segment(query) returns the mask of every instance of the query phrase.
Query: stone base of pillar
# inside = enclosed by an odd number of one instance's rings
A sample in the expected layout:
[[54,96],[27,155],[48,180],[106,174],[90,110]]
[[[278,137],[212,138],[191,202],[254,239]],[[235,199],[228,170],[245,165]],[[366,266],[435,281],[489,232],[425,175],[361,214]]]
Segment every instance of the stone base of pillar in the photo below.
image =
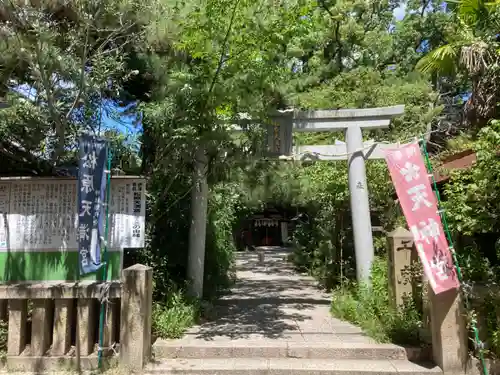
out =
[[468,336],[462,302],[460,293],[456,290],[451,290],[437,295],[429,288],[429,295],[431,307],[431,326],[432,344],[433,360],[443,371],[444,375],[454,375],[465,374],[469,358],[467,340]]

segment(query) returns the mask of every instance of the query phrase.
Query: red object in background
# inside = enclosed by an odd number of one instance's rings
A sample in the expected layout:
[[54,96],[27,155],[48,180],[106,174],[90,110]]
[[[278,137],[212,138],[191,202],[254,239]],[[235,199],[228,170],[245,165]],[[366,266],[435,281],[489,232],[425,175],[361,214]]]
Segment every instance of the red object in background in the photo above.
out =
[[246,230],[248,231],[245,231],[245,240],[247,245],[251,245],[252,243],[252,232],[250,230]]
[[476,163],[477,157],[473,150],[469,149],[452,155],[449,157],[444,159],[442,165],[434,172],[434,176],[438,184],[445,182],[450,179],[449,171],[460,169],[467,169],[472,167]]

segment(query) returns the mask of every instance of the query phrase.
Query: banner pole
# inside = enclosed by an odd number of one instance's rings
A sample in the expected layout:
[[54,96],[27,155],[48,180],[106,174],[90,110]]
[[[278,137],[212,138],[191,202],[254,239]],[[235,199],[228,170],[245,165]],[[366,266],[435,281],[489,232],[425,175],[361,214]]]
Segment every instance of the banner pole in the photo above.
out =
[[[106,284],[108,277],[108,241],[109,219],[110,193],[111,167],[111,159],[112,155],[108,142],[107,155],[107,175],[106,188],[105,211],[105,226],[104,241],[101,241],[104,245],[101,261],[103,263],[102,272],[102,282]],[[106,301],[102,298],[100,308],[99,331],[98,363],[98,369],[102,368],[103,347],[104,335],[104,328],[106,308]]]
[[[464,278],[453,244],[451,233],[448,224],[445,210],[442,209],[442,200],[438,189],[437,182],[434,176],[432,165],[428,151],[425,138],[423,136],[420,141],[421,141],[422,150],[424,154],[427,170],[431,178],[433,188],[437,201],[438,211],[442,220],[443,226],[447,239],[449,247],[460,284],[465,309],[469,310],[470,307],[467,292],[464,288]],[[472,339],[475,347],[478,353],[482,368],[483,375],[489,375],[489,371],[486,365],[483,351],[484,346],[479,337],[479,333],[476,320],[473,316],[470,323],[474,336]]]

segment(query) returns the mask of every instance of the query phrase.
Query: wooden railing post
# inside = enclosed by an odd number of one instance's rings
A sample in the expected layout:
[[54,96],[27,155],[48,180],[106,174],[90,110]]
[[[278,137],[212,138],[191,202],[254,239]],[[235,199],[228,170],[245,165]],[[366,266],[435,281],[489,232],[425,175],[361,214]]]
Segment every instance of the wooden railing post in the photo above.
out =
[[122,291],[121,308],[120,331],[120,364],[130,370],[142,370],[151,357],[152,344],[151,340],[152,308],[152,267],[137,264],[122,271]]
[[71,334],[72,318],[74,310],[74,303],[73,299],[55,299],[54,316],[54,328],[53,335],[52,354],[59,356],[65,355],[70,350],[71,344]]
[[96,319],[96,311],[95,306],[96,300],[89,298],[79,298],[77,302],[77,319],[79,331],[79,337],[76,339],[80,340],[80,355],[85,356],[90,355],[94,351],[95,335],[95,330],[94,330]]
[[43,356],[49,347],[50,343],[52,327],[52,300],[48,299],[37,299],[33,300],[31,341],[32,353],[33,356]]
[[[75,353],[71,353],[72,335],[75,320],[78,320],[79,330],[78,343],[79,355],[84,359],[81,363],[82,370],[94,370],[97,366],[97,357],[93,354],[98,343],[95,335],[99,321],[96,315],[98,299],[105,299],[109,300],[104,336],[103,347],[109,347],[117,340],[118,310],[120,306],[121,290],[121,282],[112,282],[106,286],[104,297],[102,283],[96,282],[42,283],[7,285],[0,285],[0,300],[8,303],[9,310],[8,317],[8,334],[6,366],[13,372],[39,372],[43,370],[51,370],[62,365],[71,367],[75,366]],[[28,332],[28,301],[32,301],[32,319],[31,330]],[[151,291],[151,284],[147,288],[143,285],[142,292]],[[145,302],[141,299],[137,300],[131,299],[137,304]],[[30,350],[26,350],[28,342],[31,336]],[[135,293],[138,289],[130,288],[129,293]],[[147,280],[143,275],[139,272],[143,280]],[[137,339],[133,335],[132,342]],[[151,319],[149,313],[149,326]]]
[[13,356],[19,356],[24,350],[26,345],[27,333],[27,300],[21,299],[12,299],[8,301],[9,311],[8,344],[7,354]]
[[8,307],[8,300],[4,299],[0,299],[0,320],[6,322],[8,314],[7,315]]
[[[119,299],[112,299],[106,306],[106,314],[104,330],[103,344],[103,348],[109,348],[116,342],[115,333],[115,328],[118,322],[119,316],[118,317],[119,309]],[[110,355],[114,352],[111,350],[106,350],[102,353],[106,356]]]

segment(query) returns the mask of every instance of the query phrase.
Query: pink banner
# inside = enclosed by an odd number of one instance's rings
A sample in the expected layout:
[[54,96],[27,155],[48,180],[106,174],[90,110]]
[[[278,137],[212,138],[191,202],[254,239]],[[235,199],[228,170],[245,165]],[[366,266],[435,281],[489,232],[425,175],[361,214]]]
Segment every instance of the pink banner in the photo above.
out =
[[385,150],[385,157],[393,183],[409,228],[414,237],[415,245],[426,275],[433,290],[437,294],[459,287],[459,283],[456,272],[438,211],[437,200],[431,187],[430,180],[418,143],[416,142],[404,145],[396,149]]

